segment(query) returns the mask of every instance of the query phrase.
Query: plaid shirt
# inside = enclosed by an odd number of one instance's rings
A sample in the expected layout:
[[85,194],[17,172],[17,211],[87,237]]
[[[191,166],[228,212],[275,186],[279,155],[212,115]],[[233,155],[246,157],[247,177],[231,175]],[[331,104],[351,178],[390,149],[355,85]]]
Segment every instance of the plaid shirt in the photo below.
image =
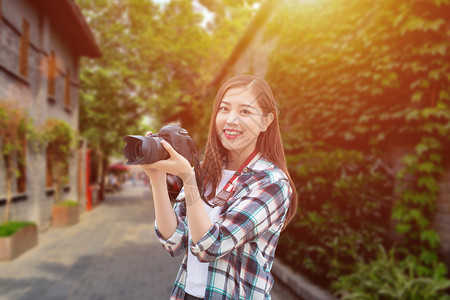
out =
[[[191,239],[188,245],[188,227],[185,202],[175,203],[174,208],[178,223],[174,234],[167,240],[162,237],[155,223],[156,234],[166,251],[172,256],[185,254],[171,294],[171,299],[185,299],[185,285],[187,274],[187,253],[188,249],[197,257],[200,262],[209,262],[205,299],[270,299],[270,294],[273,284],[273,278],[270,272],[274,258],[275,250],[286,216],[292,195],[292,191],[285,173],[264,158],[260,159],[244,171],[239,178],[233,195],[223,207],[217,220],[205,235],[195,245]],[[182,199],[185,195],[183,189],[177,198]]]

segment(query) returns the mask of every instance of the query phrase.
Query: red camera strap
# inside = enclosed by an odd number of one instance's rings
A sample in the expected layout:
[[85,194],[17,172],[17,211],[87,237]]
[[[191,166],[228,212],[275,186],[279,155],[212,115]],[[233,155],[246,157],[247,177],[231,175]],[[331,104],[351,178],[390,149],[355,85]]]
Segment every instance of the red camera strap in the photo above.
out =
[[241,166],[229,180],[225,185],[221,191],[217,194],[215,198],[211,201],[213,205],[218,206],[223,206],[228,200],[231,196],[236,183],[238,178],[241,174],[241,173],[247,166],[252,164],[258,160],[261,156],[261,155],[257,149],[256,148],[244,162]]

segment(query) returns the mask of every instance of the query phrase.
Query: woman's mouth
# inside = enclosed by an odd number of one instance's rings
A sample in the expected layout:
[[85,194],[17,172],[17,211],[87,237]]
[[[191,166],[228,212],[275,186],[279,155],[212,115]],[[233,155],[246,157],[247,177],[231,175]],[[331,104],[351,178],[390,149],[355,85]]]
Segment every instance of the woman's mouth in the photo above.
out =
[[242,132],[237,130],[226,129],[226,130],[222,131],[224,132],[224,136],[228,139],[235,139],[239,137],[241,134],[242,136]]

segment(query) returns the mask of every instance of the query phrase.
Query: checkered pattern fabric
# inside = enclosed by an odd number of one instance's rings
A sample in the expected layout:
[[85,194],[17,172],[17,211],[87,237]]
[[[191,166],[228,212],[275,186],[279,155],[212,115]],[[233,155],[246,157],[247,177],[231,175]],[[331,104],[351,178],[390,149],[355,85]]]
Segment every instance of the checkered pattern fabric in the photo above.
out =
[[[162,237],[155,224],[156,234],[166,251],[172,256],[184,254],[184,258],[176,279],[170,299],[184,299],[185,293],[184,289],[187,275],[187,251],[191,251],[196,256],[200,262],[209,262],[208,277],[204,299],[270,299],[270,294],[273,284],[273,278],[270,271],[272,266],[276,247],[292,195],[292,191],[285,173],[264,158],[261,158],[240,175],[234,194],[223,207],[218,219],[204,236],[195,244],[188,240],[188,226],[185,202],[176,203],[174,209],[178,223],[176,230],[172,236],[167,240]],[[183,189],[177,198],[182,199],[184,195]]]

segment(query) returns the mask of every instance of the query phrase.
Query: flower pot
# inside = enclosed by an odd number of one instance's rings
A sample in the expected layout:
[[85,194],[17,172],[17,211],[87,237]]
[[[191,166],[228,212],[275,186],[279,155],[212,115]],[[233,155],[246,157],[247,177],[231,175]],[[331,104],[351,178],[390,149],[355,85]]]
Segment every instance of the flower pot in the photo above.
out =
[[12,260],[32,248],[36,246],[38,242],[38,238],[37,227],[34,225],[29,225],[20,229],[11,236],[5,237],[0,237],[0,261],[5,261]]
[[79,209],[78,206],[56,205],[54,205],[52,209],[52,226],[55,227],[67,227],[72,225],[78,223],[78,214]]

